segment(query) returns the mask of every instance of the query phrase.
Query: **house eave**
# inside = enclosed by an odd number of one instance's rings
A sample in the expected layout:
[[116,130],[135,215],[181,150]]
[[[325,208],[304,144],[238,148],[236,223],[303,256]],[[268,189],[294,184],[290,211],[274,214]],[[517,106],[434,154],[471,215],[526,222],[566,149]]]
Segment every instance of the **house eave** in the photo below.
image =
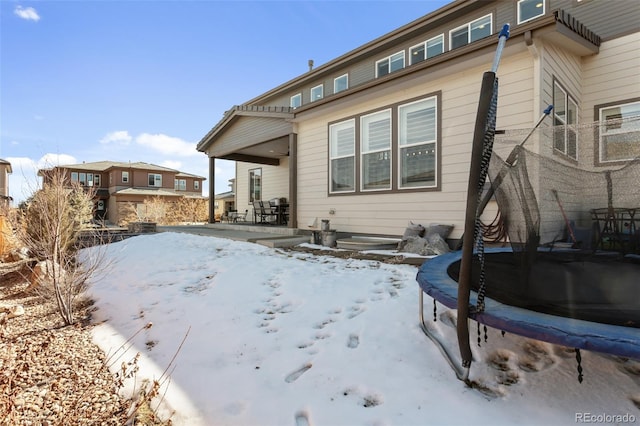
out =
[[200,152],[205,152],[209,147],[224,130],[226,128],[234,122],[240,117],[252,117],[273,118],[286,120],[294,117],[293,109],[289,107],[271,106],[241,105],[236,105],[226,112],[224,116],[198,143],[196,149]]

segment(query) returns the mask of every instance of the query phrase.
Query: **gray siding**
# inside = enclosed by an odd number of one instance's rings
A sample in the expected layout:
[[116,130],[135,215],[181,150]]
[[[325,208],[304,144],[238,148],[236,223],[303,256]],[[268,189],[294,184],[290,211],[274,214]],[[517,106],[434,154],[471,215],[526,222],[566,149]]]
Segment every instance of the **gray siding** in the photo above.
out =
[[[237,121],[227,128],[224,134],[213,146],[209,148],[208,155],[218,157],[242,148],[253,145],[260,142],[284,136],[291,132],[291,124],[279,118],[253,117],[240,117]],[[254,139],[256,134],[260,134],[261,140]]]
[[634,0],[584,0],[580,2],[573,0],[548,0],[550,4],[551,10],[559,9],[563,9],[594,32],[605,40],[619,37],[640,30],[640,1]]

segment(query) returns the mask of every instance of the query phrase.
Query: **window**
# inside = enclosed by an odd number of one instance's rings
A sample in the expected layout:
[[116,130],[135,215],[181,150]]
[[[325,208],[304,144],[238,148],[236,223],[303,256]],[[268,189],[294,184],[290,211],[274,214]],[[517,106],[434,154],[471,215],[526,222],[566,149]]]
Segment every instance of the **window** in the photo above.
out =
[[249,170],[249,203],[252,203],[254,201],[261,201],[261,169],[259,168],[257,169],[253,169]]
[[398,140],[399,174],[399,188],[432,187],[436,185],[436,100],[435,96],[427,99],[400,106],[398,110],[399,123],[398,128],[399,136]]
[[464,25],[450,31],[450,50],[466,45],[472,42],[491,35],[492,33],[492,15],[490,14]]
[[330,172],[329,170],[330,188],[330,193],[349,192],[355,191],[355,120],[351,119],[343,122],[334,124],[329,126]]
[[162,176],[161,174],[157,174],[149,173],[148,176],[148,186],[157,187],[162,187]]
[[322,84],[312,88],[310,92],[310,101],[312,102],[323,98],[323,86]]
[[545,12],[545,0],[518,0],[517,11],[518,15],[517,19],[518,23],[519,24],[526,22],[544,14]]
[[78,182],[78,172],[71,172],[71,182]]
[[96,187],[100,187],[101,185],[101,175],[99,174],[95,174],[94,177],[94,183]]
[[387,110],[365,116],[361,118],[361,149],[362,179],[361,184],[362,190],[378,190],[391,188],[391,110]]
[[175,179],[174,182],[174,188],[175,190],[186,191],[186,179]]
[[127,171],[122,171],[122,183],[128,183],[129,181],[129,172]]
[[92,187],[93,187],[93,174],[91,173],[87,173],[87,186]]
[[341,76],[334,79],[334,93],[337,93],[345,90],[348,89],[348,74],[346,74]]
[[302,102],[302,96],[300,93],[295,95],[290,98],[290,107],[295,108],[297,108],[301,106]]
[[599,110],[599,158],[600,162],[630,160],[640,156],[640,101],[633,102],[604,107]]
[[87,174],[84,172],[80,172],[78,175],[78,181],[80,184],[81,185],[85,186],[87,181],[86,176]]
[[329,172],[328,195],[369,194],[387,193],[394,191],[431,191],[440,189],[440,168],[439,161],[441,138],[439,132],[441,119],[439,112],[439,91],[426,97],[410,100],[403,104],[395,104],[374,112],[367,112],[329,124],[328,129]]
[[381,77],[390,73],[398,70],[404,68],[404,51],[402,51],[383,59],[376,62],[376,78]]
[[195,180],[193,184],[194,190],[199,190],[200,188],[200,181],[196,180]]
[[425,60],[443,53],[444,49],[444,36],[442,34],[438,36],[428,40],[425,42],[415,46],[410,49],[410,59],[411,65]]
[[553,95],[554,135],[554,149],[573,159],[577,159],[577,132],[575,126],[577,123],[577,103],[568,94],[566,90],[556,81],[554,81]]

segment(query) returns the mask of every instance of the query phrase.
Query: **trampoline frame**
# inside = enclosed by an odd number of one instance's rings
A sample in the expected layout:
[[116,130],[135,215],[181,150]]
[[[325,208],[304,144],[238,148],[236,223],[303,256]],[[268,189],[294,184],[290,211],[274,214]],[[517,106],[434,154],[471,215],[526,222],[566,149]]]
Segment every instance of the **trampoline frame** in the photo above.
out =
[[[563,346],[610,354],[640,360],[640,329],[636,328],[605,324],[547,314],[507,305],[486,297],[484,313],[469,312],[469,318],[490,327],[529,338]],[[424,306],[423,293],[426,293],[438,302],[454,310],[457,306],[458,283],[450,277],[447,272],[449,265],[461,259],[462,254],[459,250],[430,259],[422,265],[417,275],[420,291],[419,318],[423,332],[440,347],[461,380],[466,380],[464,368],[456,365],[450,358],[450,351],[429,331],[424,318]],[[511,248],[486,249],[485,253],[511,252]],[[470,303],[475,304],[477,300],[477,292],[471,291]]]

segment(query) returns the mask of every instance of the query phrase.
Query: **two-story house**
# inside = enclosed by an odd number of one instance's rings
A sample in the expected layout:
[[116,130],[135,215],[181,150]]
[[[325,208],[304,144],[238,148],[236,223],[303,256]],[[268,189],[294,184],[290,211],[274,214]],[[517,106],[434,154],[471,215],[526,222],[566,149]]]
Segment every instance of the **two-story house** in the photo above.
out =
[[9,192],[9,175],[12,171],[11,163],[5,160],[0,159],[0,203],[4,203],[8,204],[11,199]]
[[126,211],[132,206],[137,210],[141,208],[147,198],[160,197],[169,201],[182,197],[202,197],[202,186],[204,177],[178,171],[170,168],[142,162],[129,163],[125,162],[101,161],[95,162],[58,166],[52,169],[40,170],[39,175],[43,177],[45,186],[52,170],[62,170],[66,179],[71,182],[76,182],[85,187],[95,190],[95,219],[118,223]]
[[[456,0],[441,8],[233,108],[198,142],[197,149],[210,157],[210,188],[214,188],[214,167],[216,158],[236,160],[236,209],[251,208],[252,200],[286,196],[290,204],[290,227],[303,229],[318,219],[330,219],[333,228],[344,232],[400,236],[408,222],[454,224],[453,239],[462,235],[471,147],[482,73],[490,69],[498,40],[497,34],[506,22],[511,25],[511,34],[503,53],[498,74],[500,82],[497,129],[530,129],[548,104],[556,105],[552,117],[543,126],[599,122],[612,118],[640,117],[640,1],[571,0]],[[552,150],[556,156],[574,164],[585,164],[595,168],[620,161],[607,147],[606,126],[600,126],[591,137],[576,141],[570,132],[558,133],[556,140],[539,144],[536,149]],[[640,135],[637,120],[615,131]],[[640,155],[640,138],[636,138],[634,150]]]

